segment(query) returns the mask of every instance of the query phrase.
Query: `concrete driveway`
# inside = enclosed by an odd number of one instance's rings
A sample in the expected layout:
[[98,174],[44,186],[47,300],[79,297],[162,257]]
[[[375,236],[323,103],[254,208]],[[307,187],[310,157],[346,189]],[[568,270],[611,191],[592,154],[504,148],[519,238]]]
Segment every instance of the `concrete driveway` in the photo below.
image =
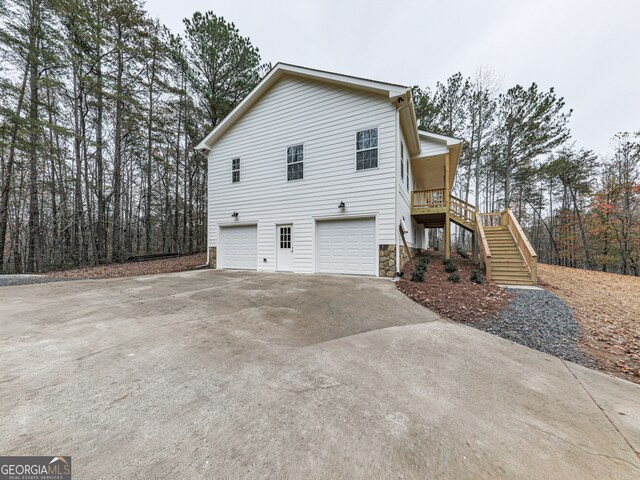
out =
[[75,478],[368,478],[601,478],[640,479],[640,387],[563,361],[466,326],[441,321],[436,315],[407,299],[388,280],[350,277],[202,271],[123,279],[71,282],[0,288],[0,455],[72,455]]

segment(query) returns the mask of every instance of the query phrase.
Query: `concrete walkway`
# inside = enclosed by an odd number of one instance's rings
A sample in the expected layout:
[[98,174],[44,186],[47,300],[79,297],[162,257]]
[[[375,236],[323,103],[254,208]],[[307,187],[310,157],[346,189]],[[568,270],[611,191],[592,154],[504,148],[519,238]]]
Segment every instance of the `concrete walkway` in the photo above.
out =
[[437,316],[401,295],[388,280],[350,277],[200,271],[134,278],[56,283],[0,288],[0,452],[4,455],[71,455],[76,478],[445,478],[640,479],[640,387],[507,341],[472,328],[439,320]]

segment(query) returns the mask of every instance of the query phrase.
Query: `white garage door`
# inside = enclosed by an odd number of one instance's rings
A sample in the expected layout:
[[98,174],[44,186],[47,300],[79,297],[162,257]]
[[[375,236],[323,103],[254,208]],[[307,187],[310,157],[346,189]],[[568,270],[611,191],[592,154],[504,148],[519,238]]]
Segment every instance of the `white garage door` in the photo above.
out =
[[247,226],[220,227],[220,268],[257,270],[257,228],[254,224]]
[[334,221],[322,221],[317,223],[317,264],[319,273],[330,273],[376,275],[376,270],[375,220],[371,218],[364,219],[354,219]]

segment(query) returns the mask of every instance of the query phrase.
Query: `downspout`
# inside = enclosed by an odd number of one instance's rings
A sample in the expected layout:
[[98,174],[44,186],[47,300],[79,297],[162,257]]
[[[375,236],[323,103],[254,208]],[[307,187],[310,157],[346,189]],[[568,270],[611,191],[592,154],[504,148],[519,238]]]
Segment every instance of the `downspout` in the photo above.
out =
[[394,193],[396,201],[395,210],[395,223],[394,228],[395,232],[396,258],[396,276],[400,276],[402,266],[401,263],[401,250],[403,246],[400,238],[399,229],[403,228],[400,216],[399,202],[400,200],[398,176],[398,169],[400,146],[401,139],[400,130],[400,111],[412,105],[412,101],[410,95],[407,94],[408,100],[402,105],[396,109],[396,155],[395,176]]
[[394,232],[395,243],[396,269],[396,276],[397,278],[400,274],[401,267],[400,262],[401,255],[400,254],[398,219],[399,221],[399,204],[398,181],[398,167],[401,136],[399,131],[400,127],[400,112],[401,108],[396,108],[395,149],[394,187],[395,209]]
[[206,238],[206,260],[205,267],[209,269],[210,263],[210,252],[209,237],[210,233],[209,218],[209,191],[208,187],[209,171],[209,156],[210,148],[204,147],[200,150],[204,153],[206,153],[207,165],[207,212],[206,233],[207,231]]

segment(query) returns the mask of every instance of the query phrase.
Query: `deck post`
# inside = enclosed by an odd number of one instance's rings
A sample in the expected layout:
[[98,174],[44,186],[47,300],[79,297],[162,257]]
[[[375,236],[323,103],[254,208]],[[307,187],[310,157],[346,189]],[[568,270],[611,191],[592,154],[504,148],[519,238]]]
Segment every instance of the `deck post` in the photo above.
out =
[[451,259],[451,229],[450,222],[449,213],[445,214],[444,237],[444,245],[445,259]]
[[445,251],[445,259],[451,259],[451,234],[450,216],[449,214],[451,206],[450,205],[450,190],[449,179],[450,175],[449,166],[449,155],[448,152],[445,156],[444,177],[444,197],[446,210],[445,217],[444,235]]
[[472,237],[472,260],[473,264],[478,264],[478,247],[477,234],[474,232],[471,233]]

